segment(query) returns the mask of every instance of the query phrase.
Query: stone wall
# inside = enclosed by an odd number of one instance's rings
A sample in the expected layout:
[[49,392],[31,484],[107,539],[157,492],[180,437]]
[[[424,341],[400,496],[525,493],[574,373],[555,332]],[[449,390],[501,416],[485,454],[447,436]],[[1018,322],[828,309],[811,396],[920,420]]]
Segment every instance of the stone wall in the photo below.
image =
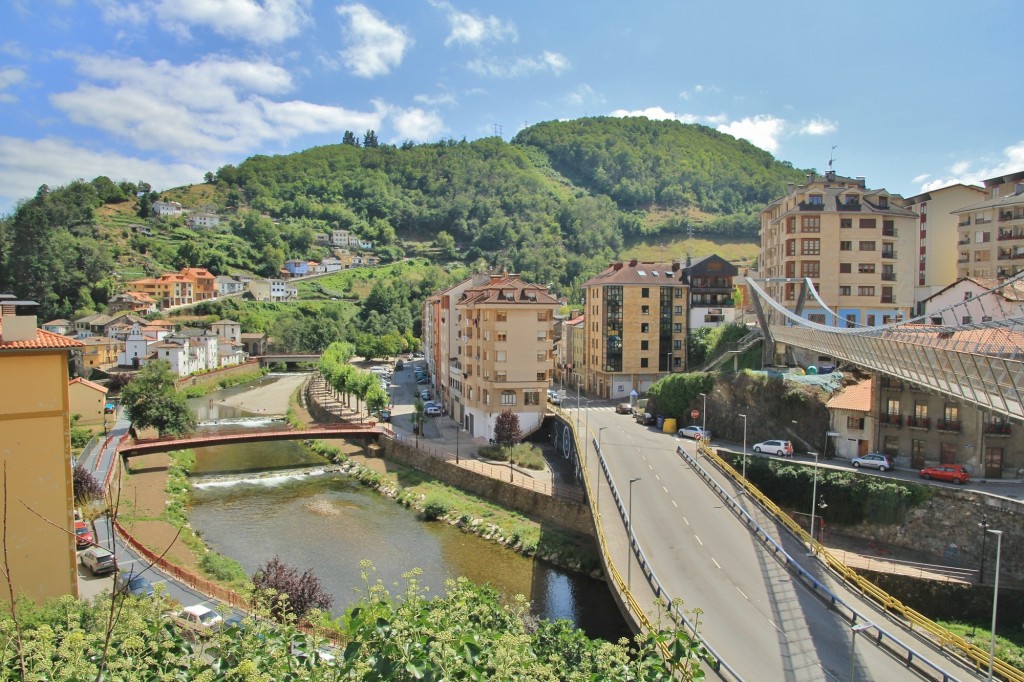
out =
[[219,382],[226,377],[249,374],[254,374],[260,370],[259,360],[254,359],[250,359],[245,362],[237,365],[229,366],[201,374],[181,378],[176,381],[176,385],[179,390],[192,386],[214,384]]
[[[989,528],[1003,531],[1001,553],[1001,578],[1024,582],[1024,508],[1019,501],[987,495],[963,488],[934,487],[931,499],[911,510],[903,523],[896,525],[862,525],[839,528],[833,525],[832,530],[839,534],[926,553],[936,557],[934,562],[979,570],[981,564],[984,529],[979,525],[985,520]],[[989,532],[985,541],[985,582],[991,584],[995,566],[997,538]],[[991,487],[998,493],[998,486]]]
[[536,520],[552,523],[562,528],[594,537],[596,533],[587,505],[553,497],[517,486],[502,480],[494,479],[422,453],[415,449],[387,438],[381,438],[380,443],[386,458],[426,473],[444,483],[473,494],[503,507],[518,511]]
[[[857,571],[866,578],[906,605],[934,620],[943,620],[983,624],[987,627],[991,622],[993,591],[992,585],[977,585],[929,580],[904,575],[866,571]],[[1001,582],[997,614],[997,634],[1008,629],[1017,629],[1024,618],[1024,591],[1005,587]]]

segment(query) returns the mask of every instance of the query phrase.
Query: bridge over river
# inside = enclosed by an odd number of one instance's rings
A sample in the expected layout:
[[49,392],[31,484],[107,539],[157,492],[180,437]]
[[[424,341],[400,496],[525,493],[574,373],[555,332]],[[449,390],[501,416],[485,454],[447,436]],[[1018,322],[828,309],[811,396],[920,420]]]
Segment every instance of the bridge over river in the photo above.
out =
[[168,451],[211,446],[270,440],[291,440],[349,438],[375,440],[386,431],[378,424],[345,423],[337,425],[314,427],[302,430],[291,429],[248,431],[232,433],[198,434],[129,440],[118,449],[120,455],[126,459],[136,456]]

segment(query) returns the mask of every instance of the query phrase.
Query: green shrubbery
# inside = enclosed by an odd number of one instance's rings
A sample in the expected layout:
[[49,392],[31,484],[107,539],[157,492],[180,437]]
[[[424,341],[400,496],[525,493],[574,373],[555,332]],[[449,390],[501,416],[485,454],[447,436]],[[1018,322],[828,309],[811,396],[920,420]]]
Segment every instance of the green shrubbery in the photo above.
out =
[[[535,470],[543,470],[546,465],[542,450],[538,447],[530,443],[519,443],[512,446],[512,462],[516,465]],[[478,453],[481,457],[497,461],[509,461],[509,448],[501,445],[479,446]]]

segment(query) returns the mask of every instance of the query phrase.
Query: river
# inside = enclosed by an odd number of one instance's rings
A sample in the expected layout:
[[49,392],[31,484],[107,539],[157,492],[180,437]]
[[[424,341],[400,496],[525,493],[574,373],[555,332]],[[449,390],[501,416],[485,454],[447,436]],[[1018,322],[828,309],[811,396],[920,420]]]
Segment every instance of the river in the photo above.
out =
[[[630,635],[605,582],[562,570],[542,560],[527,558],[443,523],[421,521],[416,513],[343,475],[318,469],[325,462],[295,441],[270,441],[261,443],[196,449],[196,480],[189,512],[190,524],[213,550],[238,560],[249,574],[275,555],[300,570],[311,569],[334,597],[333,614],[339,615],[365,592],[360,561],[370,561],[375,568],[368,580],[380,580],[394,595],[403,592],[407,584],[402,575],[419,568],[418,582],[436,595],[444,592],[444,580],[462,575],[477,583],[490,584],[507,597],[520,593],[530,599],[534,615],[548,619],[568,619],[591,636],[613,640]],[[202,429],[264,428],[274,423],[263,414],[216,405],[226,395],[236,396],[246,388],[234,387],[191,401],[202,421],[218,420]]]

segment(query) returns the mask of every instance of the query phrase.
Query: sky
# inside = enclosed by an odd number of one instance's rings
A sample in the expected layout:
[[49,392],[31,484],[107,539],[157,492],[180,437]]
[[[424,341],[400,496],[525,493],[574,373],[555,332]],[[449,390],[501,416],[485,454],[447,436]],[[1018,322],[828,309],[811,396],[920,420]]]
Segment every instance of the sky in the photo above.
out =
[[368,0],[357,2],[298,0],[0,0],[0,215],[9,214],[44,183],[53,186],[104,175],[115,181],[146,181],[159,190],[202,181],[206,173],[258,154],[277,155],[340,142],[345,131],[375,131],[381,142],[396,143],[500,136],[507,141],[525,126],[548,120],[633,115],[707,125],[750,142],[799,168],[827,170],[830,159],[839,175],[866,177],[867,186],[908,196],[958,182],[972,183],[1024,168],[1024,52],[1014,34],[1024,25],[1024,1],[901,0],[852,3],[745,0],[565,0],[493,2],[474,0]]

